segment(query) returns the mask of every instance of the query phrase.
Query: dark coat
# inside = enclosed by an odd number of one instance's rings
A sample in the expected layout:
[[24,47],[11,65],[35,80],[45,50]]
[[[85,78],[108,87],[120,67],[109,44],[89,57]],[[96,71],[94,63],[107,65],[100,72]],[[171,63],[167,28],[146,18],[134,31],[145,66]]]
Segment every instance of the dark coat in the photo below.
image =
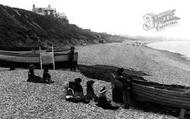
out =
[[28,73],[28,79],[34,77],[35,75],[34,74],[34,70],[32,70],[30,69]]
[[94,99],[95,101],[99,98],[95,95],[93,87],[91,86],[93,85],[88,85],[87,83],[87,93],[85,97],[90,100]]
[[80,83],[76,83],[75,81],[75,84],[73,88],[75,96],[79,96],[80,98],[84,98],[83,88],[82,87]]
[[112,90],[112,97],[113,101],[120,103],[123,103],[123,91],[131,91],[132,86],[131,79],[132,78],[128,77],[117,75],[116,77],[116,81],[118,81],[122,84],[119,85],[115,84],[114,88]]
[[46,83],[47,82],[51,81],[51,76],[48,72],[44,72],[43,75],[43,79]]
[[99,97],[98,102],[96,105],[103,108],[104,109],[108,109],[115,110],[119,108],[120,107],[112,106],[110,103],[110,101],[109,103],[106,97]]
[[74,88],[74,92],[83,92],[83,88],[82,88],[81,84],[77,83],[75,83]]

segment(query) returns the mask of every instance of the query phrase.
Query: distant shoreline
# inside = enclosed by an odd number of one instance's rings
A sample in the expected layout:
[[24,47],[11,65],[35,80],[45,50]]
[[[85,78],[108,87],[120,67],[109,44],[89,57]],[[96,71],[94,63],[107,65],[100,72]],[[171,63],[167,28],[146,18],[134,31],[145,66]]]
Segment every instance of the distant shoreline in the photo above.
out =
[[[150,48],[148,49],[156,50],[160,52],[166,57],[174,61],[178,61],[177,62],[185,65],[184,66],[183,68],[181,65],[177,67],[184,69],[188,71],[190,71],[190,61],[187,56],[186,56],[183,54],[179,53],[166,50],[162,49],[159,49],[148,46],[148,44],[144,47]],[[178,66],[176,65],[172,64],[175,66]]]
[[[186,60],[189,60],[190,57],[188,56],[189,54],[188,55],[186,50],[184,50],[184,48],[186,48],[186,45],[184,45],[184,43],[190,43],[190,41],[186,41],[186,42],[183,41],[180,41],[180,40],[174,40],[174,41],[173,40],[172,41],[159,41],[159,42],[148,43],[146,46],[153,49],[156,49],[161,51],[166,51],[171,53],[174,53],[177,54]],[[181,48],[179,50],[175,51],[176,50],[176,47],[175,48],[173,47],[168,46],[168,45],[176,45],[178,43],[177,49],[179,45],[179,48]],[[159,47],[159,45],[161,45],[162,47]],[[165,44],[162,44],[162,43],[165,43]],[[179,44],[179,43],[182,43],[182,44]],[[167,48],[166,48],[166,45],[167,45]],[[183,49],[182,49],[182,46],[183,46]],[[161,44],[159,44],[160,42]],[[153,45],[152,47],[151,45]],[[162,45],[164,45],[163,47]],[[170,43],[170,44],[169,44]],[[168,48],[169,48],[169,49]],[[188,57],[189,57],[189,58]]]

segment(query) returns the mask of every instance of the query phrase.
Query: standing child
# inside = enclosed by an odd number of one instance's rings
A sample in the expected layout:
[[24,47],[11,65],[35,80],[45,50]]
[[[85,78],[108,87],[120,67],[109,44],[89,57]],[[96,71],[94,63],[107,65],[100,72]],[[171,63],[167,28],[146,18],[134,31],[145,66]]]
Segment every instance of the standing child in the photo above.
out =
[[124,70],[123,68],[119,68],[117,71],[117,75],[115,75],[117,76],[113,75],[114,79],[112,82],[112,97],[113,101],[121,103],[124,103],[124,108],[128,109],[131,104],[131,94],[132,86],[131,81],[132,83],[132,77],[125,74],[124,75]]

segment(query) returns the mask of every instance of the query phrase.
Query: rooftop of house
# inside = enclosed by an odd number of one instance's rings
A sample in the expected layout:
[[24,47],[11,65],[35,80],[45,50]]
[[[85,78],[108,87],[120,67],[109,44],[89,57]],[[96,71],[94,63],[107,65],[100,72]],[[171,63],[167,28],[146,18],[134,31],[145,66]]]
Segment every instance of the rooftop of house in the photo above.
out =
[[47,5],[49,6],[45,8],[39,7],[35,7],[34,3],[33,6],[33,10],[42,9],[43,10],[47,10],[51,11],[52,10],[56,10],[52,8],[51,5]]

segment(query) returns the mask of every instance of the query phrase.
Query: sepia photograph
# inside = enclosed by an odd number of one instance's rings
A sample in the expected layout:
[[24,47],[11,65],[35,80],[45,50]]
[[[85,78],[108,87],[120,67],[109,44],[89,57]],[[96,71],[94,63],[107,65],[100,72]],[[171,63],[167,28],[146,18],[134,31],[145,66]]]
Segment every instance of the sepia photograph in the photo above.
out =
[[189,13],[190,9],[188,0],[102,0],[0,0],[0,119],[190,119],[190,29],[190,17]]

